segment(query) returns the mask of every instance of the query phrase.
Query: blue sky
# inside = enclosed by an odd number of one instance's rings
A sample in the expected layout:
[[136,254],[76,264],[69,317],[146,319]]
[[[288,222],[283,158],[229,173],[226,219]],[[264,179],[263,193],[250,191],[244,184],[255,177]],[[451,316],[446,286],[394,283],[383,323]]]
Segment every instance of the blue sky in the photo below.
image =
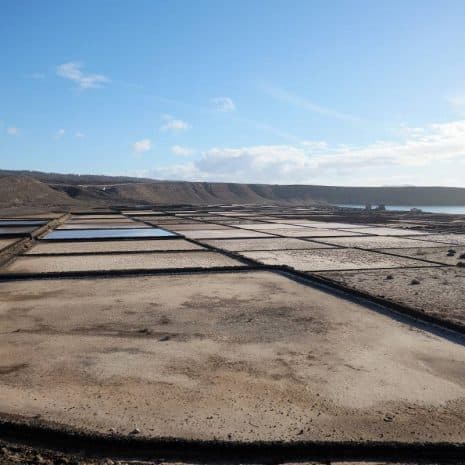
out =
[[465,2],[461,1],[248,1],[112,1],[104,0],[48,1],[2,0],[0,17],[1,63],[0,84],[0,167],[4,169],[28,169],[63,172],[147,176],[166,179],[346,185],[465,185]]

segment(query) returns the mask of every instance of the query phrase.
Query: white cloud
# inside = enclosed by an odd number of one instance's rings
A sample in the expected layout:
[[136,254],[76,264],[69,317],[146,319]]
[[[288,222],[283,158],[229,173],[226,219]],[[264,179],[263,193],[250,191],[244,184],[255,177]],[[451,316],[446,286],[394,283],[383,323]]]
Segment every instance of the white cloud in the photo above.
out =
[[159,128],[163,131],[180,131],[188,129],[191,127],[190,124],[182,120],[178,119],[177,119],[170,115],[163,115],[162,118],[164,120],[164,124]]
[[20,131],[20,129],[16,127],[12,126],[6,129],[7,134],[12,135],[10,136],[15,136],[19,135]]
[[147,152],[147,151],[151,150],[152,146],[152,143],[150,139],[144,139],[137,141],[133,144],[133,148],[134,152],[139,153]]
[[85,74],[82,70],[83,64],[74,62],[69,62],[57,66],[56,71],[57,75],[66,79],[68,79],[76,83],[80,88],[85,89],[102,87],[103,83],[104,84],[110,81],[106,76],[99,74]]
[[74,137],[78,139],[82,139],[85,138],[85,134],[84,134],[81,132],[78,131],[74,133]]
[[60,138],[64,136],[66,131],[64,131],[66,130],[61,128],[61,129],[58,130],[55,135],[55,138]]
[[218,97],[211,99],[211,102],[214,107],[217,111],[224,112],[231,112],[235,110],[236,108],[235,104],[231,98],[227,97]]
[[181,156],[189,156],[193,154],[194,152],[194,150],[188,147],[177,145],[175,145],[171,147],[171,151],[174,155]]
[[436,182],[449,185],[455,182],[457,168],[465,163],[465,119],[448,123],[432,124],[406,132],[402,141],[381,141],[360,147],[344,145],[332,146],[322,141],[298,144],[249,146],[238,148],[218,147],[208,150],[197,160],[188,163],[165,167],[154,172],[157,177],[167,179],[183,179],[221,181],[276,183],[280,184],[293,183],[334,183],[359,184],[367,180],[370,185],[376,183],[392,184],[393,179],[402,179],[404,183],[421,183]]

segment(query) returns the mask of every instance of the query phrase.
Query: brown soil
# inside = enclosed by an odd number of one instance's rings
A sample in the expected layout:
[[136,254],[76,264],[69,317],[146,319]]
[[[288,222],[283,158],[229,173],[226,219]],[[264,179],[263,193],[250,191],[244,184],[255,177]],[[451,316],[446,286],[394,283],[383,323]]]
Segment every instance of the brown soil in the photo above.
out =
[[465,422],[465,347],[404,324],[352,302],[294,282],[285,277],[265,272],[179,276],[11,282],[0,284],[0,317],[3,334],[0,340],[1,380],[0,412],[30,417],[40,415],[41,420],[104,433],[112,430],[125,435],[138,428],[142,436],[251,441],[262,440],[298,441],[303,440],[335,440],[462,441]]
[[[427,314],[465,326],[465,270],[457,267],[434,267],[432,268],[387,270],[383,271],[358,271],[323,273],[321,275],[327,278],[343,284],[347,286],[394,302],[403,304]],[[412,284],[413,280],[417,280],[419,284]]]

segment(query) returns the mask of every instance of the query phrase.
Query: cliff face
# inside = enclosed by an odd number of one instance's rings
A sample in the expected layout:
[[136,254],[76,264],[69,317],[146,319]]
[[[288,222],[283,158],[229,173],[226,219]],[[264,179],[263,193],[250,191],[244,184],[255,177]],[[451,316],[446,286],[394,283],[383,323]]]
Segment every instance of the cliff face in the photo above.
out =
[[142,180],[137,178],[114,178],[106,176],[84,176],[29,172],[27,176],[10,174],[2,176],[0,171],[0,206],[4,207],[25,205],[58,206],[137,204],[191,204],[195,205],[225,203],[258,204],[302,204],[325,203],[413,205],[421,206],[432,205],[465,205],[465,188],[431,187],[346,187],[290,185],[278,185],[223,183]]

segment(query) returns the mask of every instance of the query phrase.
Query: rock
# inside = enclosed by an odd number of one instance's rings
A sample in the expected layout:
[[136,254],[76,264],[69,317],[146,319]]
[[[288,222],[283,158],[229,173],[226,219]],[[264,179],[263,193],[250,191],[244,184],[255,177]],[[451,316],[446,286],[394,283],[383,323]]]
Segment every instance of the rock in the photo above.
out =
[[140,429],[138,429],[137,427],[133,429],[130,433],[131,435],[135,435],[140,434]]
[[390,280],[394,279],[394,276],[391,274],[390,274],[386,276],[386,280]]
[[384,421],[387,422],[392,422],[394,419],[394,415],[390,413],[386,413],[384,417],[383,418]]
[[465,267],[465,262],[461,262],[459,261],[456,266],[459,267]]
[[454,249],[448,249],[448,254],[452,254],[452,255],[456,254],[456,250]]
[[412,279],[411,283],[409,284],[414,285],[419,285],[420,283],[420,281],[416,279]]
[[166,336],[162,336],[159,340],[160,342],[164,342],[169,340],[172,338],[168,335],[164,335]]

